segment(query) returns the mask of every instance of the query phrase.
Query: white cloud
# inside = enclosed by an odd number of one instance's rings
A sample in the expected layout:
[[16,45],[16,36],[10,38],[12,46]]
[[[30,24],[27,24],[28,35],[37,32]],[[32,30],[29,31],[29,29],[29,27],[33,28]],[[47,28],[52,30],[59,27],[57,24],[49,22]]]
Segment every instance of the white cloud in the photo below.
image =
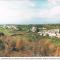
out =
[[52,8],[55,7],[60,6],[60,0],[48,0],[48,8]]
[[39,17],[46,18],[60,18],[60,6],[56,7],[53,8],[40,11],[41,12],[37,14],[39,14]]
[[48,0],[48,3],[50,6],[55,5],[55,6],[60,4],[60,0]]
[[[24,1],[0,1],[0,19],[1,21],[0,22],[4,22],[4,21],[8,23],[10,21],[10,22],[13,22],[13,21],[15,22],[16,21],[17,22],[17,20],[16,19],[20,19],[21,22],[22,20],[30,19],[30,18],[34,17],[36,15],[33,9],[31,8],[35,6],[35,4],[33,4],[30,0],[24,0]],[[7,21],[7,20],[9,20]],[[11,19],[11,20],[10,19]],[[15,20],[14,20],[15,19]]]
[[[60,5],[57,4],[60,3],[60,0],[48,0],[48,4],[50,4],[50,6],[48,5],[48,8],[45,9],[41,9],[38,11],[38,17],[41,17],[41,18],[56,18],[56,19],[60,19]],[[49,8],[49,7],[51,7]],[[52,7],[53,6],[53,7]]]
[[[32,1],[28,0],[22,0],[20,1],[0,1],[0,21],[1,19],[0,23],[21,23],[26,22],[26,21],[31,19],[32,18],[38,17],[41,18],[60,18],[60,4],[59,6],[60,0],[48,0],[48,7],[50,8],[39,9],[41,8],[36,9],[32,8],[36,6],[35,5]],[[53,6],[53,7],[52,8],[52,6]]]

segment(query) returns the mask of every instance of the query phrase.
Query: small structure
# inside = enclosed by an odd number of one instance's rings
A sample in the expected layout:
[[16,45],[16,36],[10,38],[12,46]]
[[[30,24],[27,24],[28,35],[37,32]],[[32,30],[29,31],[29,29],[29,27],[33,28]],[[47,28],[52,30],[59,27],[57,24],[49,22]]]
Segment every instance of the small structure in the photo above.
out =
[[58,36],[55,37],[60,38],[60,33],[55,34]]
[[54,33],[49,33],[48,35],[51,37],[56,37],[56,34]]
[[36,32],[37,31],[37,27],[33,26],[31,30],[32,32]]
[[11,29],[18,30],[18,28],[16,26],[12,25],[7,25],[6,28]]
[[42,32],[38,32],[38,33],[41,37],[43,34]]
[[55,37],[60,38],[60,32],[59,34],[60,30],[59,29],[55,29],[45,30],[45,29],[44,27],[43,31],[38,32],[39,34],[39,35],[43,36],[47,36],[48,35],[50,37]]

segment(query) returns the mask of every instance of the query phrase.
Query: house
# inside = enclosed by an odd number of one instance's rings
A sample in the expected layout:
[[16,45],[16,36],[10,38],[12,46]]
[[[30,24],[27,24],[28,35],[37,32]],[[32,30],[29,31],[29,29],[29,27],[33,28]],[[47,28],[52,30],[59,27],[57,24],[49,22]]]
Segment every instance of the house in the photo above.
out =
[[41,37],[43,34],[42,32],[38,32],[38,33]]
[[37,28],[38,27],[33,26],[31,30],[32,32],[36,32]]
[[60,38],[60,30],[58,29],[54,29],[46,30],[44,29],[39,32],[37,33],[42,36],[47,36],[48,35],[50,37],[55,37]]
[[56,33],[48,33],[48,36],[52,37],[56,37]]
[[48,32],[43,32],[43,36],[47,36],[48,34]]
[[55,33],[59,33],[60,30],[58,29],[52,29],[47,31],[50,31],[48,32]]
[[57,33],[57,36],[55,37],[60,38],[60,33]]
[[13,29],[17,30],[17,27],[13,25],[8,25],[5,27],[9,29]]
[[46,30],[47,28],[42,27],[44,28],[41,29]]

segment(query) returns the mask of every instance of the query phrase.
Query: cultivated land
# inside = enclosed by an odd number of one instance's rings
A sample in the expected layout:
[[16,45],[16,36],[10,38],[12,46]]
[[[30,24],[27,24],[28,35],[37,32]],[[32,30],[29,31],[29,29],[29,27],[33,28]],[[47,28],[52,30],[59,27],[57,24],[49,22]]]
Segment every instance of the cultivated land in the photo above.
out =
[[[51,31],[51,29],[56,29],[54,30],[59,29],[60,30],[60,25],[60,24],[53,24],[49,25],[51,24],[47,24],[45,25],[0,25],[0,57],[8,57],[6,56],[11,57],[34,57],[49,56],[60,56],[60,38],[59,38],[55,36],[51,36],[47,35],[43,36],[43,34],[41,35],[37,32],[39,32],[43,33],[41,32],[43,31],[45,35],[45,33],[44,31]],[[54,32],[55,34],[59,33],[60,35],[60,32],[59,30],[59,32]],[[45,28],[47,29],[42,29],[44,28]],[[41,29],[39,29],[40,27]],[[35,27],[37,28],[34,28]]]

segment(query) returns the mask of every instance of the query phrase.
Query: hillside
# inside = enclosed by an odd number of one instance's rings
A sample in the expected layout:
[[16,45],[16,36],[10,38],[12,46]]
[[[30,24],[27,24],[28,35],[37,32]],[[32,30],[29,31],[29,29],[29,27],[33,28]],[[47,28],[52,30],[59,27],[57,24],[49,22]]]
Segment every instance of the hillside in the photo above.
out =
[[43,27],[47,29],[48,30],[53,28],[51,27],[56,27],[52,29],[56,29],[59,28],[60,25],[17,25],[15,26],[16,25],[12,26],[15,28],[8,27],[10,28],[3,27],[5,28],[2,27],[4,26],[0,27],[0,32],[4,33],[4,36],[0,34],[0,55],[1,57],[5,56],[6,58],[6,56],[13,57],[32,57],[36,56],[34,57],[48,56],[60,56],[60,38],[55,37],[51,37],[47,35],[45,36],[41,36],[37,33],[38,31],[38,30],[34,32],[32,31],[31,30],[33,26],[37,26],[39,28],[43,28]]

